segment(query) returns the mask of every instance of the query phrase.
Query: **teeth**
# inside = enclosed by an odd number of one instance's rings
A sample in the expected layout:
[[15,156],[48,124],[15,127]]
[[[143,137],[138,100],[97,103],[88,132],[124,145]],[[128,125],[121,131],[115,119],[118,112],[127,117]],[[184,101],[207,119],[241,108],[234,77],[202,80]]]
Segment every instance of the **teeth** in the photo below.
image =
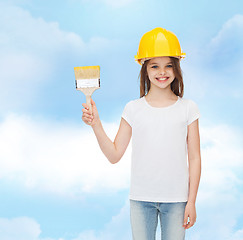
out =
[[159,80],[166,80],[168,78],[156,78]]

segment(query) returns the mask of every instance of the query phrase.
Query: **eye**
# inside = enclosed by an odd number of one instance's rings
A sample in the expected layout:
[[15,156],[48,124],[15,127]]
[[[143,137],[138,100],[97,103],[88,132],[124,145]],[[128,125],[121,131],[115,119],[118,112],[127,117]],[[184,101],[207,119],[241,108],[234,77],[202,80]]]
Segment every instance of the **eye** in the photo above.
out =
[[155,68],[159,67],[155,65],[150,68]]
[[167,67],[172,68],[174,66],[170,65],[167,65]]

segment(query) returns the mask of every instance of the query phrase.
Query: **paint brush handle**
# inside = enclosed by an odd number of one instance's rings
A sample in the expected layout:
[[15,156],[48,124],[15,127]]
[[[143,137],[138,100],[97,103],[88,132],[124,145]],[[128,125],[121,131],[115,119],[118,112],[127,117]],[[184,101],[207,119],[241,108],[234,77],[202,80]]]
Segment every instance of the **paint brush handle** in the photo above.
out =
[[79,88],[78,90],[82,91],[85,95],[86,97],[86,104],[88,105],[90,113],[92,113],[91,97],[93,93],[96,89],[100,89],[97,87],[89,87],[87,88]]
[[86,104],[88,105],[90,113],[92,113],[92,109],[91,100],[91,95],[86,95]]

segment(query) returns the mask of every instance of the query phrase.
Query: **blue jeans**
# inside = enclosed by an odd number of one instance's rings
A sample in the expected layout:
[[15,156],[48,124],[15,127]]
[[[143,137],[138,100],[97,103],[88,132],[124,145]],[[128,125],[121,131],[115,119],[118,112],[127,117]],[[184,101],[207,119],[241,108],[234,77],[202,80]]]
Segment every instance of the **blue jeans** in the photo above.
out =
[[130,199],[130,217],[132,230],[133,240],[155,240],[157,224],[158,222],[158,215],[159,215],[161,227],[161,240],[185,240],[185,228],[183,228],[185,207],[188,202],[156,202],[138,201]]

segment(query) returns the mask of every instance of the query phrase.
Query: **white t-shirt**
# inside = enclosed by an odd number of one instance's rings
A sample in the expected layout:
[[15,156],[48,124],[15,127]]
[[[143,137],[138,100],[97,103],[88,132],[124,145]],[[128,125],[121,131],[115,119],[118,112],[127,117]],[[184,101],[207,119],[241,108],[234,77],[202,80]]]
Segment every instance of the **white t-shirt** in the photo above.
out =
[[185,99],[178,96],[178,101],[167,107],[153,107],[146,101],[145,97],[133,100],[127,103],[123,111],[122,116],[129,124],[132,128],[132,155],[131,170],[130,199],[143,201],[160,202],[185,202],[188,200],[189,180],[187,145],[187,126],[200,117],[199,109],[196,103],[189,99]]

